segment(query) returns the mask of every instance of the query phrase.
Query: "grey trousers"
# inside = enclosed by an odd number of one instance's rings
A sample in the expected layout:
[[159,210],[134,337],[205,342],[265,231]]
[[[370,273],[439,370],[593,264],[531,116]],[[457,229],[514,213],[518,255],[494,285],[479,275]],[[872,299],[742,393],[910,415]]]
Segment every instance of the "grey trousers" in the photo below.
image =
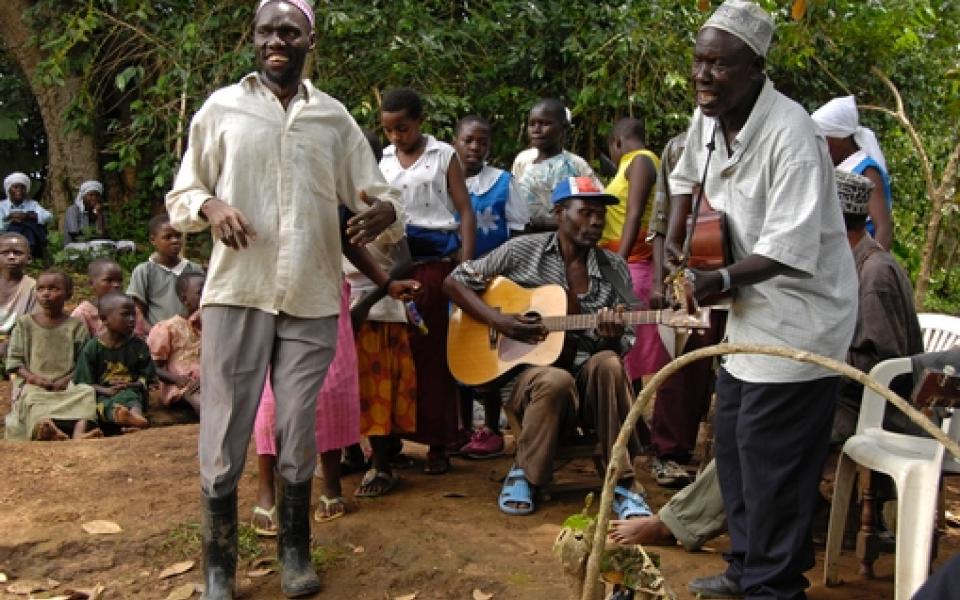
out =
[[271,383],[276,399],[276,432],[279,474],[289,483],[299,483],[312,478],[316,463],[316,399],[335,350],[337,334],[337,317],[302,319],[283,314],[275,315],[251,308],[223,306],[208,306],[203,309],[201,412],[199,451],[202,492],[209,497],[223,497],[237,488],[242,473],[268,366],[271,370]]
[[660,519],[687,551],[698,551],[706,542],[726,532],[726,518],[722,496],[717,475],[715,461],[711,460],[694,482],[686,486],[672,497],[657,513]]

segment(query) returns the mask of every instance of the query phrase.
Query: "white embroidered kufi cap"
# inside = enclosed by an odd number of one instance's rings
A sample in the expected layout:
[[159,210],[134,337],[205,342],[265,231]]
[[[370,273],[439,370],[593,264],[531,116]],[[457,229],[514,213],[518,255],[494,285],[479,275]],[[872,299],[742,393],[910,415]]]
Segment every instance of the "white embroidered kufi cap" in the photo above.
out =
[[740,39],[746,44],[759,56],[766,57],[774,31],[774,24],[771,16],[756,3],[745,0],[726,0],[711,16],[702,27],[711,27],[722,30]]

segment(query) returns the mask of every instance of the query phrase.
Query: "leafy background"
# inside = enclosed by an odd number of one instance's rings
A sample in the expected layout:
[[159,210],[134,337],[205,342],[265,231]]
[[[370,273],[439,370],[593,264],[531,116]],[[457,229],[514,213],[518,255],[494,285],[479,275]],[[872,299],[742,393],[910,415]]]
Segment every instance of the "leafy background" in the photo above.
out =
[[[695,33],[717,2],[706,0],[589,1],[527,0],[334,0],[317,2],[318,38],[307,72],[318,86],[345,103],[361,125],[376,130],[379,97],[389,87],[408,85],[422,92],[428,108],[426,130],[448,140],[457,117],[478,112],[494,123],[493,163],[506,167],[523,147],[526,111],[538,97],[561,97],[574,114],[574,127],[566,146],[596,164],[612,122],[628,114],[645,120],[650,146],[656,149],[684,130],[692,108],[690,61]],[[254,67],[250,36],[253,2],[223,0],[35,0],[29,10],[29,23],[45,58],[35,72],[24,74],[0,48],[0,163],[42,174],[46,137],[25,78],[53,87],[73,77],[81,84],[69,108],[70,125],[95,137],[103,179],[113,188],[114,222],[139,241],[145,240],[145,217],[160,209],[182,151],[188,120],[212,90],[235,81]],[[957,125],[960,109],[960,3],[950,0],[761,0],[761,4],[775,15],[778,28],[767,71],[780,89],[811,110],[838,95],[856,93],[859,103],[894,107],[894,97],[870,68],[883,71],[902,92],[906,111],[929,152],[937,182],[959,137]],[[864,110],[860,120],[877,131],[891,168],[895,196],[896,256],[915,275],[919,269],[931,214],[917,153],[901,126],[887,115]],[[924,300],[928,310],[960,311],[956,180],[948,186],[943,221],[932,258],[931,285]]]

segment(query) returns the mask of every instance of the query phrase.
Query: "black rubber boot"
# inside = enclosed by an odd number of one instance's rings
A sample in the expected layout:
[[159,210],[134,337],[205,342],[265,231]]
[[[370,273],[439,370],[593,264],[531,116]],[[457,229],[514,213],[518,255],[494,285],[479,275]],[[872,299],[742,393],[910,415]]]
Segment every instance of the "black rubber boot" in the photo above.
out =
[[321,590],[321,583],[312,564],[310,548],[310,505],[312,479],[302,483],[289,483],[279,476],[280,492],[278,502],[279,527],[277,544],[279,562],[281,566],[281,587],[285,597],[294,598],[315,594]]
[[233,600],[237,561],[238,539],[237,506],[237,493],[235,491],[225,497],[217,498],[202,496],[202,537],[204,568],[204,590],[201,600]]

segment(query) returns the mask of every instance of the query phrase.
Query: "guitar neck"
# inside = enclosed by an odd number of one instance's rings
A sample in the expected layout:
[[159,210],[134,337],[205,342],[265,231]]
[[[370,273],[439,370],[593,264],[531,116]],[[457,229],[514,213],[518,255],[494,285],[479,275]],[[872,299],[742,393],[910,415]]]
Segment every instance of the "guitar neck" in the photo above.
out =
[[[597,324],[597,314],[576,314],[574,315],[542,317],[542,324],[550,331],[561,331],[593,329]],[[661,310],[648,310],[646,311],[634,311],[622,313],[625,325],[655,324],[661,322]]]

